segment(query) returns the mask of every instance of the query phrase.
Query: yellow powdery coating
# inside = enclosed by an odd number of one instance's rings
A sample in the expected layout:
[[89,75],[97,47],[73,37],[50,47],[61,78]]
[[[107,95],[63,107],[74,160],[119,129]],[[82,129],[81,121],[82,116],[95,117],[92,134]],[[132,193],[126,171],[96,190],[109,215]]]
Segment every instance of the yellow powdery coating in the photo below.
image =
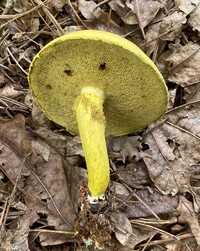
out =
[[29,81],[32,92],[37,102],[44,112],[50,119],[63,126],[69,131],[74,134],[78,134],[78,128],[73,108],[75,101],[80,94],[82,87],[91,86],[101,89],[105,93],[104,112],[106,120],[106,135],[123,135],[143,129],[149,124],[160,118],[166,109],[168,98],[166,86],[162,77],[154,64],[139,48],[129,41],[117,35],[111,33],[100,31],[87,31],[89,30],[70,33],[54,40],[44,47],[37,55],[32,62],[29,74]]
[[102,92],[96,88],[90,87],[92,88],[83,88],[81,94],[78,98],[75,103],[75,111],[79,129],[81,139],[87,165],[88,177],[88,187],[92,197],[95,198],[99,198],[104,195],[109,183],[110,172],[109,167],[109,163],[105,139],[105,121],[103,111],[103,92]]

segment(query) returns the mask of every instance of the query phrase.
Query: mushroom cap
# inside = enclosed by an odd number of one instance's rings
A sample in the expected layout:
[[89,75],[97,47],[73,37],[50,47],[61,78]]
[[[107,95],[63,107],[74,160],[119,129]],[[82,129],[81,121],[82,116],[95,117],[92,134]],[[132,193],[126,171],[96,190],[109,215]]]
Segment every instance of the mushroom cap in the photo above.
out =
[[33,96],[38,104],[49,119],[66,128],[66,130],[73,134],[79,134],[79,132],[74,110],[74,105],[77,98],[81,93],[82,88],[88,86],[96,87],[104,91],[105,96],[104,107],[104,113],[106,120],[106,135],[119,136],[142,130],[151,123],[157,120],[163,115],[166,110],[168,99],[167,88],[162,76],[152,61],[134,44],[128,40],[115,34],[109,32],[93,30],[84,30],[82,31],[76,31],[62,36],[48,43],[35,57],[30,67],[28,79]]

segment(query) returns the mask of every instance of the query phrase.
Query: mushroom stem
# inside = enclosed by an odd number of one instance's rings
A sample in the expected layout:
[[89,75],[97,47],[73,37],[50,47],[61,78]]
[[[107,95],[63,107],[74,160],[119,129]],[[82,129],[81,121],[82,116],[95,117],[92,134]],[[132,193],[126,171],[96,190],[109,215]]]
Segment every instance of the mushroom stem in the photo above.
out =
[[107,188],[108,187],[110,174],[109,163],[106,145],[105,134],[105,119],[103,111],[104,92],[98,88],[87,86],[89,87],[83,87],[81,91],[81,95],[77,99],[75,103],[75,111],[78,124],[79,131],[86,162],[88,174],[88,187],[91,194],[92,199],[102,199]]

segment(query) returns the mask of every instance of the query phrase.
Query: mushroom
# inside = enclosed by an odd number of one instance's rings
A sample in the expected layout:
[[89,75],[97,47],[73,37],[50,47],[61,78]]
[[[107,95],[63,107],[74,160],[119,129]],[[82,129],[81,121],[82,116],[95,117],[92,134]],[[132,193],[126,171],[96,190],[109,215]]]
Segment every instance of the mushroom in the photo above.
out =
[[87,166],[88,176],[88,187],[91,197],[94,201],[103,197],[108,186],[110,178],[110,170],[105,137],[109,135],[114,136],[120,136],[139,131],[143,129],[160,118],[166,110],[168,99],[167,88],[162,76],[152,61],[134,44],[128,40],[115,34],[109,32],[93,30],[84,30],[80,31],[75,31],[57,38],[46,45],[34,58],[31,64],[28,78],[32,94],[38,104],[49,119],[64,127],[70,133],[76,135],[80,135]]

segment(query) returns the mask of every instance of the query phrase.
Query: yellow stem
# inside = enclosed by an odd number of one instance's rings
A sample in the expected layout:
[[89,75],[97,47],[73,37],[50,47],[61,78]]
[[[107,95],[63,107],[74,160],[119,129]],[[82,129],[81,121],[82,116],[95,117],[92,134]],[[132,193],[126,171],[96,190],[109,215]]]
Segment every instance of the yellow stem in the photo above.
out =
[[106,145],[105,134],[105,118],[103,113],[103,109],[104,95],[103,91],[97,88],[88,86],[81,89],[81,95],[77,99],[75,105],[75,109],[78,126],[81,140],[86,161],[88,173],[88,187],[92,197],[94,199],[102,198],[107,188],[109,183],[110,175],[109,163]]

